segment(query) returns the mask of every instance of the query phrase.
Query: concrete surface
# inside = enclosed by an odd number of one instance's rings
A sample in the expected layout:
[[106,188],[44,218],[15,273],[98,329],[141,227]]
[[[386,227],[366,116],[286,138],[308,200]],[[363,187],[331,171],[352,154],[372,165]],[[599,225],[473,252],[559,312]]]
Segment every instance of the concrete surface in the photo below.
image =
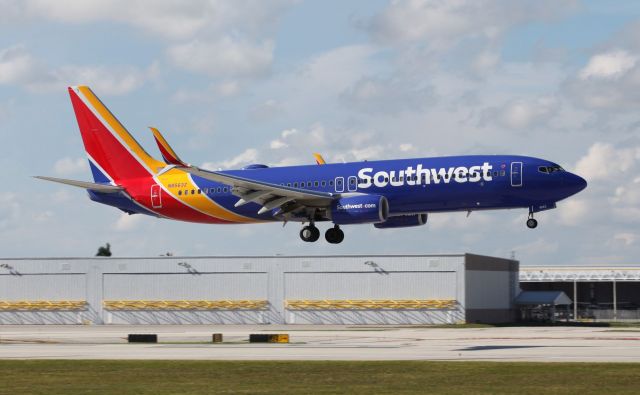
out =
[[[640,328],[564,327],[513,327],[491,328],[428,328],[412,327],[272,325],[216,326],[177,325],[149,326],[0,326],[0,359],[142,359],[193,360],[431,360],[580,362],[640,362]],[[289,333],[291,344],[248,344],[249,333]],[[159,344],[127,344],[126,339],[128,333],[157,333],[159,338]],[[221,344],[204,343],[211,340],[211,333],[223,333],[225,342]]]

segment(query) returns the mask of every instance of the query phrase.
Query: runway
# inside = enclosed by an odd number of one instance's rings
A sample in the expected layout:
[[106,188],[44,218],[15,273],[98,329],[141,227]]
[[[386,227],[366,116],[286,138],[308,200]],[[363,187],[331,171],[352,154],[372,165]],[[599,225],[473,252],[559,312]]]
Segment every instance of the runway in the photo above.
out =
[[[430,360],[493,361],[582,362],[640,362],[640,328],[566,327],[440,328],[369,326],[252,325],[234,326],[216,326],[178,325],[138,326],[0,326],[0,359],[147,359],[170,360]],[[249,333],[289,333],[291,344],[248,344]],[[128,344],[126,338],[128,333],[157,333],[160,341],[156,344]],[[218,344],[209,343],[212,333],[224,333],[224,343]]]

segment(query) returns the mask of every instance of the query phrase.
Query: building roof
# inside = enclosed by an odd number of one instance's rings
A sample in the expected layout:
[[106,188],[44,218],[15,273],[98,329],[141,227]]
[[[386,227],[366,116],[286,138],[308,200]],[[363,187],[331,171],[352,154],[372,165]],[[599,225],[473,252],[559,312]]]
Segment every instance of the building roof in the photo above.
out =
[[593,266],[586,265],[584,266],[520,266],[520,273],[519,278],[520,282],[566,282],[581,281],[596,282],[600,281],[604,282],[619,281],[640,281],[640,265]]
[[562,291],[522,291],[516,298],[515,303],[518,305],[565,305],[572,304],[572,300]]

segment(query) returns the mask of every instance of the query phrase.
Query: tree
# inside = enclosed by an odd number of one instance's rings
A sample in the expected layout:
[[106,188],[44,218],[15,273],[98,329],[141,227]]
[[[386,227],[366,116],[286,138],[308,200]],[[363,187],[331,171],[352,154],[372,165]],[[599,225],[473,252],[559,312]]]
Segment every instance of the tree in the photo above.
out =
[[106,257],[110,257],[112,254],[110,250],[110,244],[108,243],[105,244],[107,245],[99,247],[98,251],[96,255],[97,256]]

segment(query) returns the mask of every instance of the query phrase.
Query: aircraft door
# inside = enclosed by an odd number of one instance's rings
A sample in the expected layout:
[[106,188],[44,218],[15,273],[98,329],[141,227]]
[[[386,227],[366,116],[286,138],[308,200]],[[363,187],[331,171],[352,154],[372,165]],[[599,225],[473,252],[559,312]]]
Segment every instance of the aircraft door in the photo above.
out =
[[161,208],[162,206],[162,190],[160,186],[156,184],[155,184],[151,186],[151,200],[152,208]]
[[514,187],[521,187],[523,184],[522,177],[523,163],[521,162],[512,162],[511,165],[511,186]]
[[349,176],[351,177],[348,177],[348,191],[352,192],[357,190],[357,177],[353,176]]
[[336,177],[335,180],[335,191],[338,192],[344,192],[344,178],[342,177]]

